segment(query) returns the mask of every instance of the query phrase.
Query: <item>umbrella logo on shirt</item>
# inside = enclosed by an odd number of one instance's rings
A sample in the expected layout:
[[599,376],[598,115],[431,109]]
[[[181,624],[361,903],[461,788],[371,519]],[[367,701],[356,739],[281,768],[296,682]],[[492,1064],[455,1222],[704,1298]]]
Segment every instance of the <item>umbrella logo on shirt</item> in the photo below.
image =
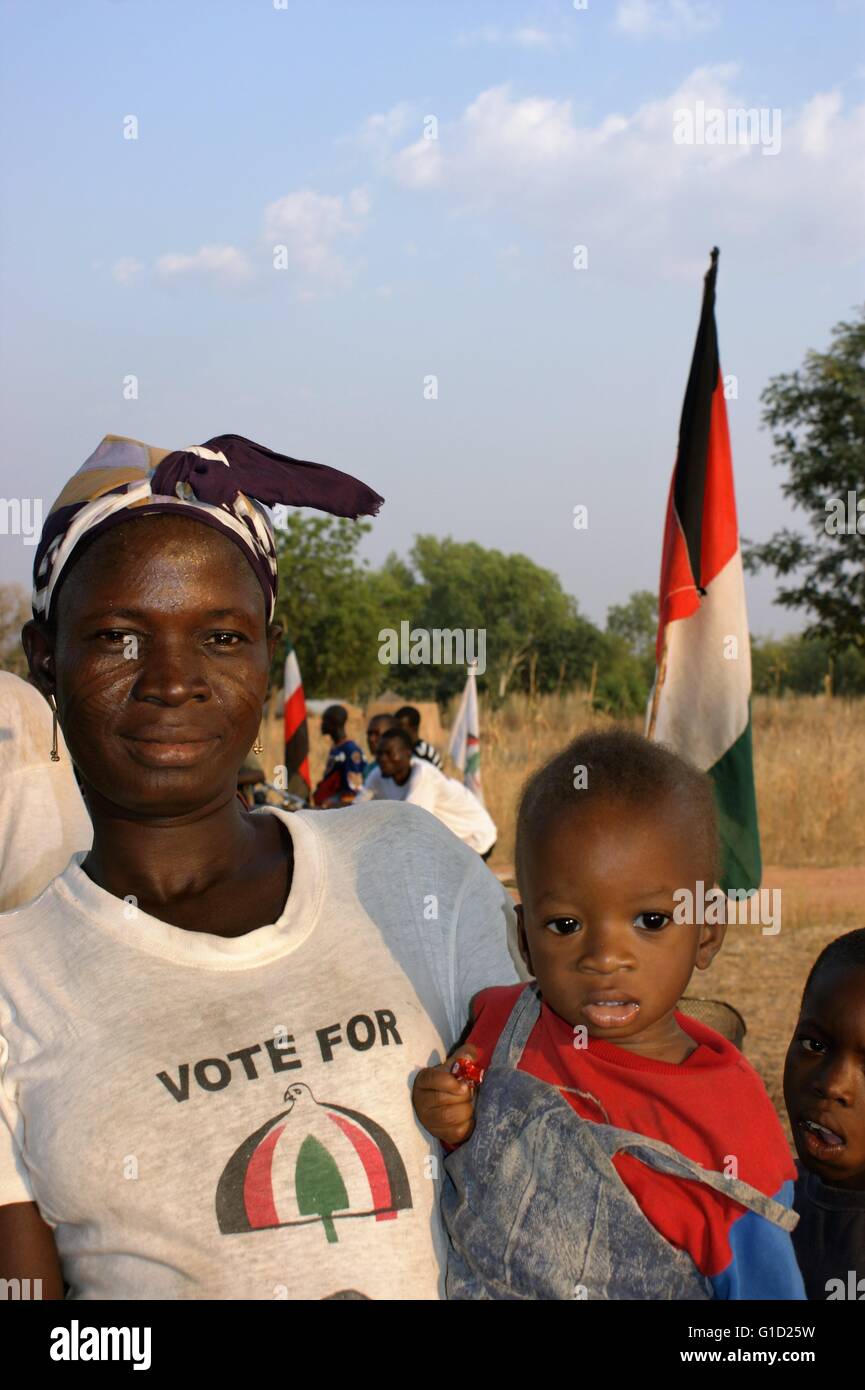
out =
[[216,1214],[220,1230],[224,1235],[321,1221],[328,1243],[337,1243],[336,1220],[371,1215],[378,1221],[396,1219],[397,1213],[412,1206],[407,1172],[395,1144],[383,1128],[358,1111],[316,1100],[306,1083],[291,1083],[284,1095],[288,1107],[263,1125],[237,1148],[223,1170],[216,1191]]

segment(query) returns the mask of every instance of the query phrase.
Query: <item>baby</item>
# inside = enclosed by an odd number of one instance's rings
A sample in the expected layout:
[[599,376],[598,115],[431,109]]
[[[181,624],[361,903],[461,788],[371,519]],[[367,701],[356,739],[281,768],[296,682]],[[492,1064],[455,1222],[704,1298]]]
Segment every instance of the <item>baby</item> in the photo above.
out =
[[784,1081],[785,1100],[800,1162],[794,1205],[801,1218],[793,1238],[808,1297],[815,1300],[865,1299],[865,928],[849,932],[828,944],[814,963],[804,989],[799,1019],[786,1058]]
[[517,909],[521,951],[535,983],[487,989],[474,998],[468,1042],[457,1050],[486,1071],[479,1088],[453,1074],[449,1063],[420,1071],[412,1091],[416,1112],[425,1129],[450,1147],[442,1203],[451,1243],[447,1282],[450,1299],[800,1299],[805,1297],[790,1238],[795,1168],[779,1121],[756,1072],[730,1042],[676,1009],[695,968],[706,969],[722,944],[724,924],[696,921],[682,906],[717,881],[719,848],[712,782],[668,750],[628,731],[613,730],[577,738],[527,782],[518,814],[516,862],[521,904]]

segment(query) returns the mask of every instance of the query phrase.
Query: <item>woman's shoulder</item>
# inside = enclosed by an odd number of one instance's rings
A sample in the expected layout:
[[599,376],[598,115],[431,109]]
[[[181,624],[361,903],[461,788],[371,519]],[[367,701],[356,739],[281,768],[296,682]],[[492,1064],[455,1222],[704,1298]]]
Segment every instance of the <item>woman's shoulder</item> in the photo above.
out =
[[289,827],[298,818],[304,831],[323,841],[331,851],[348,853],[383,854],[395,861],[411,861],[432,856],[435,861],[466,867],[480,862],[477,855],[459,840],[438,819],[421,807],[404,801],[370,800],[347,806],[320,811],[300,811],[289,815]]
[[10,909],[0,912],[0,938],[5,944],[11,942],[14,938],[35,930],[41,925],[54,925],[58,912],[62,912],[62,901],[56,889],[59,880],[64,876],[60,874],[49,882],[35,897]]

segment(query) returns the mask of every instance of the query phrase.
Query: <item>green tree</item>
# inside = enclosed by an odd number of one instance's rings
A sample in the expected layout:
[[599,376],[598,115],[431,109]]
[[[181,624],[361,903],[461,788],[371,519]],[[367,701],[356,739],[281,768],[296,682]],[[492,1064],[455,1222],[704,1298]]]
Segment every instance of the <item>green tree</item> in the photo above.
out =
[[607,610],[606,633],[622,639],[631,653],[639,663],[645,677],[651,685],[655,666],[655,649],[658,621],[658,600],[656,594],[648,590],[634,591],[624,605],[611,605]]
[[[427,536],[418,536],[410,553],[410,563],[418,581],[419,627],[486,630],[486,671],[483,683],[496,702],[502,700],[509,689],[525,680],[531,653],[548,641],[550,635],[575,622],[576,602],[562,590],[558,577],[521,554],[507,555],[472,542],[464,543]],[[442,700],[460,689],[465,679],[464,668],[441,668],[436,677],[436,696]]]
[[763,543],[744,542],[745,565],[753,573],[765,565],[790,582],[780,588],[777,601],[787,608],[802,610],[812,619],[805,636],[825,638],[834,653],[850,646],[865,652],[865,510],[859,512],[859,529],[852,532],[831,526],[831,499],[841,499],[845,506],[850,492],[860,503],[865,501],[865,305],[853,321],[836,324],[828,352],[807,352],[803,368],[773,378],[763,392],[763,422],[771,429],[775,451],[772,462],[789,470],[782,490],[805,514],[811,535],[782,530]]
[[645,713],[654,669],[647,671],[645,662],[637,658],[623,637],[615,633],[600,634],[603,643],[598,667],[599,671],[594,700],[595,706],[615,716],[631,716]]
[[755,693],[781,695],[785,693],[812,695],[825,692],[827,675],[831,678],[831,691],[838,696],[855,697],[865,695],[865,653],[852,646],[834,651],[828,640],[796,634],[779,640],[752,638],[752,682]]
[[[589,685],[593,663],[603,661],[606,648],[603,636],[589,620],[579,613],[576,602],[571,596],[567,596],[570,611],[564,621],[548,625],[536,645],[535,689],[540,693],[557,693],[573,688],[576,684]],[[517,678],[520,689],[529,689],[529,668],[524,666]]]
[[[284,526],[277,533],[279,588],[276,616],[295,645],[307,693],[361,699],[381,688],[383,670],[378,660],[381,608],[404,606],[398,596],[407,577],[405,567],[393,558],[376,574],[358,561],[357,548],[371,524],[348,519],[289,512]],[[280,683],[281,653],[276,654],[272,679]]]

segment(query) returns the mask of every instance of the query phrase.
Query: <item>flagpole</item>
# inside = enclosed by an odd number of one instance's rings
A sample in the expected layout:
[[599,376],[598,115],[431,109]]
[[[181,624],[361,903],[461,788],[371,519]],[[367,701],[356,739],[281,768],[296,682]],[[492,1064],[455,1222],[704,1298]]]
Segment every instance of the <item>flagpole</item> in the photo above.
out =
[[657,718],[660,695],[666,674],[668,645],[668,625],[665,625],[662,642],[662,648],[660,661],[658,665],[654,687],[646,736],[649,740],[653,740]]

